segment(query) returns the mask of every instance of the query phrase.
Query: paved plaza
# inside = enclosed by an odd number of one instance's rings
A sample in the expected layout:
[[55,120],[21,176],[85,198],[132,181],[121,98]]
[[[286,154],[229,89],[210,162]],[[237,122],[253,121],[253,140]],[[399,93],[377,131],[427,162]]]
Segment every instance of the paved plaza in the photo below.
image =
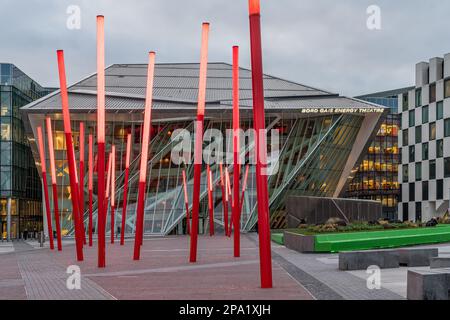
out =
[[[75,249],[73,241],[68,240],[64,243],[63,252],[50,251],[48,247],[40,248],[37,242],[26,242],[20,241],[0,243],[0,265],[2,270],[0,282],[0,299],[164,299],[187,300],[211,299],[226,300],[276,300],[280,299],[295,300],[346,300],[400,300],[406,297],[406,268],[382,270],[382,288],[378,290],[369,290],[366,285],[367,274],[363,271],[342,272],[337,269],[338,263],[337,254],[301,254],[272,243],[274,288],[270,290],[259,289],[259,264],[256,234],[247,234],[242,237],[242,258],[232,258],[232,239],[220,235],[213,237],[203,236],[199,238],[198,262],[194,264],[188,262],[189,237],[178,236],[145,239],[143,248],[141,261],[132,261],[133,242],[130,238],[124,246],[107,244],[107,268],[101,269],[96,268],[97,256],[97,248],[85,246],[85,261],[80,263],[75,260]],[[70,274],[66,274],[67,266],[78,265],[81,271],[81,290],[69,290],[65,284]],[[450,245],[439,245],[440,255],[450,253]]]

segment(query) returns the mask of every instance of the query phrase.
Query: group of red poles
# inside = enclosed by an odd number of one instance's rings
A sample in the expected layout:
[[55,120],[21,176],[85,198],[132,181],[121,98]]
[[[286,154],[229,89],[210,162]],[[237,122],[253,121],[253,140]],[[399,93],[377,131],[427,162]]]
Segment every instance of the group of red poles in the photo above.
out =
[[[107,213],[109,204],[111,215],[111,243],[114,243],[114,232],[116,200],[115,195],[116,149],[113,144],[105,167],[105,81],[104,16],[97,16],[97,144],[96,165],[94,165],[93,134],[88,135],[88,183],[89,205],[88,240],[92,247],[93,220],[92,213],[94,171],[97,171],[97,206],[98,267],[102,268],[106,266],[105,244]],[[86,243],[86,234],[84,222],[84,176],[85,172],[84,145],[85,130],[84,123],[80,123],[78,175],[74,149],[63,50],[57,52],[61,99],[70,183],[70,191],[75,232],[76,256],[78,261],[83,261],[83,247]],[[240,184],[241,169],[239,161],[240,154],[239,137],[239,48],[234,46],[233,54],[233,191],[231,191],[230,175],[227,167],[223,168],[220,163],[220,183],[222,194],[225,233],[229,237],[234,228],[234,256],[240,257],[240,219],[249,168],[247,164],[241,191]],[[195,133],[192,215],[189,215],[189,202],[186,181],[186,174],[183,169],[183,184],[186,209],[188,234],[190,234],[190,252],[189,261],[193,263],[197,261],[197,251],[200,197],[201,189],[203,125],[205,113],[208,55],[208,45],[209,23],[204,23],[202,29],[201,52],[198,97],[197,122]],[[256,156],[256,180],[258,207],[258,224],[261,288],[272,288],[272,275],[267,177],[265,173],[267,156],[265,134],[256,134],[255,152]],[[149,55],[140,165],[133,259],[139,261],[141,248],[143,244],[145,196],[148,156],[150,140],[151,118],[155,61],[155,53],[150,51]],[[260,0],[249,0],[251,52],[254,130],[259,133],[265,130],[264,96],[260,20]],[[52,184],[54,211],[58,250],[62,250],[60,221],[58,207],[58,198],[51,118],[47,116],[46,121],[48,146]],[[54,249],[52,222],[47,184],[45,156],[42,127],[37,127],[37,133],[44,191],[46,214],[50,248]],[[131,145],[131,134],[128,134],[126,156],[120,243],[124,245],[124,240]],[[207,171],[208,204],[210,219],[210,234],[214,234],[214,213],[212,172],[208,164]],[[229,201],[232,209],[231,218],[228,222],[228,207]]]

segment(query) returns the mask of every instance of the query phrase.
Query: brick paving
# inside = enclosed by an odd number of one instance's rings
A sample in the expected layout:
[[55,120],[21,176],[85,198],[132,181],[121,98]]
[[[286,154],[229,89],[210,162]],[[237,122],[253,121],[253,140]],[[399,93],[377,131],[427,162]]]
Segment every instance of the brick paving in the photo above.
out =
[[[47,248],[37,250],[25,242],[15,242],[15,253],[1,255],[2,275],[0,282],[0,299],[169,299],[184,300],[213,299],[226,300],[230,299],[245,300],[259,299],[264,300],[286,299],[297,300],[303,299],[310,300],[314,298],[304,287],[275,262],[273,268],[274,288],[270,290],[259,288],[259,262],[257,246],[243,236],[241,258],[236,259],[232,257],[232,239],[219,235],[212,238],[199,236],[198,262],[194,264],[188,262],[189,238],[182,236],[146,239],[142,248],[141,261],[132,261],[133,241],[126,241],[125,246],[107,244],[107,268],[97,269],[97,250],[95,246],[91,248],[85,246],[85,262],[76,262],[74,244],[63,244],[63,252],[51,251]],[[67,290],[66,285],[67,275],[65,271],[68,265],[79,265],[82,275],[81,290]]]
[[[390,282],[380,290],[367,290],[365,274],[339,271],[337,267],[337,255],[317,254],[301,254],[272,243],[274,289],[268,290],[259,289],[259,260],[256,234],[248,234],[241,237],[241,258],[233,258],[232,240],[221,235],[210,238],[206,236],[199,236],[198,262],[194,264],[188,262],[189,246],[189,236],[173,236],[161,238],[149,238],[144,240],[140,261],[132,261],[134,242],[129,238],[124,246],[107,244],[107,268],[97,269],[97,248],[84,246],[85,261],[77,262],[75,258],[75,247],[72,239],[63,244],[63,252],[51,251],[47,248],[37,248],[35,244],[30,244],[23,242],[14,242],[14,252],[0,254],[1,277],[0,282],[0,299],[157,299],[200,300],[216,299],[221,300],[275,300],[279,299],[296,300],[304,299],[335,300],[397,300],[404,299],[403,279],[398,278],[397,271],[385,279]],[[66,285],[67,275],[66,268],[70,265],[79,265],[82,275],[82,290],[67,290]],[[441,253],[450,252],[449,246],[440,248]]]

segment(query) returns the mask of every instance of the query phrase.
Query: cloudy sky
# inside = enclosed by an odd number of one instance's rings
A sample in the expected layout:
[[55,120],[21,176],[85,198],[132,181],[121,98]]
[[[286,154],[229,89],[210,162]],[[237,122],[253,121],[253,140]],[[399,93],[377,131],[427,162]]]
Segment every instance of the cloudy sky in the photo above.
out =
[[[231,61],[231,47],[236,44],[241,46],[241,66],[246,67],[250,66],[248,41],[249,37],[247,10],[247,0],[25,0],[0,0],[2,32],[0,46],[0,61],[14,63],[40,83],[47,86],[57,86],[56,49],[64,49],[69,82],[73,82],[95,71],[95,15],[105,14],[106,44],[106,63],[146,63],[148,50],[156,50],[158,62],[198,62],[199,55],[201,23],[208,20],[211,24],[210,43],[210,61]],[[351,96],[366,93],[403,87],[414,83],[414,63],[450,52],[450,21],[448,17],[450,2],[434,0],[262,0],[264,61],[266,73],[312,86]],[[381,8],[381,30],[368,30],[366,23],[369,16],[365,11],[373,3]],[[81,11],[81,28],[77,30],[68,30],[66,23],[69,16],[66,11],[69,5],[78,5]]]

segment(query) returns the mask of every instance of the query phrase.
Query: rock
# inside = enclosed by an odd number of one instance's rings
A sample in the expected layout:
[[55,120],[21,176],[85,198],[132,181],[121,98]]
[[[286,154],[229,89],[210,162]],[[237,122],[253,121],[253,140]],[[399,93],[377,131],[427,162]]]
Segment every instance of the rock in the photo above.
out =
[[426,227],[436,227],[434,226],[438,225],[438,221],[434,218],[432,219],[426,223]]
[[343,226],[347,226],[347,223],[343,220],[339,218],[335,218],[337,217],[333,218],[330,218],[326,221],[325,225],[332,225]]

